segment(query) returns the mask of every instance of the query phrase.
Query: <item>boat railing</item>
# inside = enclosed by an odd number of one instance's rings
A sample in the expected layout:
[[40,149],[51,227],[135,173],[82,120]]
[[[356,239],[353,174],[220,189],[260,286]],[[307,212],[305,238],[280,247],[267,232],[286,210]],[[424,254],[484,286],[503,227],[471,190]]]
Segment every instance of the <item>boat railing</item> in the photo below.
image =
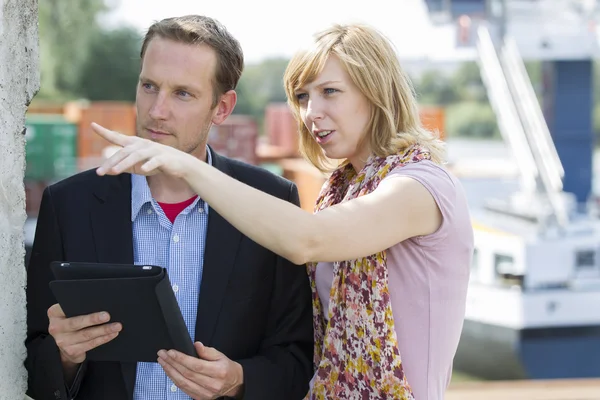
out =
[[520,173],[522,190],[529,193],[534,193],[536,189],[536,180],[538,173],[534,158],[526,139],[521,121],[499,58],[488,29],[485,24],[481,24],[478,29],[477,51],[478,55],[477,61],[480,69],[482,80],[487,90],[489,101],[497,117],[497,121],[500,132],[505,142],[509,145]]
[[501,47],[495,44],[486,25],[482,23],[478,30],[477,48],[478,52],[478,62],[483,82],[486,88],[490,103],[496,115],[499,128],[504,140],[510,147],[520,172],[522,193],[531,196],[532,204],[537,204],[541,201],[546,204],[542,207],[535,207],[545,225],[552,219],[560,228],[568,224],[568,210],[563,198],[562,183],[564,171],[527,71],[514,40],[504,38]]
[[504,73],[523,127],[523,131],[525,135],[538,172],[536,190],[546,195],[554,214],[560,225],[565,225],[568,221],[568,214],[561,195],[563,187],[564,170],[553,141],[539,102],[521,56],[513,38],[507,37],[504,41],[500,54]]

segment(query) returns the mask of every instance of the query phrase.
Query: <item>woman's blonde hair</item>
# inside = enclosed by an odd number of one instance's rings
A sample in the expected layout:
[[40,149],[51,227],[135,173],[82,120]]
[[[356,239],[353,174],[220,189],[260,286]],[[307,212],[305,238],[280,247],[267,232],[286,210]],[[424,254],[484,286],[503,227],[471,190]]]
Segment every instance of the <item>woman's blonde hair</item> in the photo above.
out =
[[319,145],[315,142],[309,129],[304,125],[300,113],[300,106],[295,93],[305,85],[315,80],[322,70],[329,56],[336,55],[354,83],[371,104],[371,114],[365,139],[370,141],[371,152],[382,158],[395,153],[417,143],[430,150],[432,161],[442,164],[445,156],[443,142],[434,134],[422,126],[413,87],[407,75],[401,67],[393,47],[389,40],[374,28],[359,24],[337,25],[316,34],[312,48],[298,53],[289,62],[284,75],[284,83],[288,102],[297,122],[300,135],[300,150],[303,156],[323,172],[331,170],[330,163]]

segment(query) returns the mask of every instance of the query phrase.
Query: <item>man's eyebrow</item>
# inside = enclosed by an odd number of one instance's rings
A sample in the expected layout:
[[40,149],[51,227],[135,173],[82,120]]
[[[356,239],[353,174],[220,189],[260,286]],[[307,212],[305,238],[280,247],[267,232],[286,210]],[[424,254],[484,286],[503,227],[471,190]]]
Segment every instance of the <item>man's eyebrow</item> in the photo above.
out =
[[155,82],[148,78],[141,75],[139,77],[139,81],[142,82],[146,82],[150,83],[155,84]]
[[[193,86],[182,84],[178,85],[175,85],[176,90],[180,90],[184,91],[198,93],[202,91],[198,88]],[[156,85],[156,82],[149,78],[143,77],[145,76],[140,76],[139,79],[140,82],[144,82]]]
[[202,91],[198,88],[193,86],[185,85],[177,85],[175,86],[176,90],[179,90],[194,93],[198,93]]

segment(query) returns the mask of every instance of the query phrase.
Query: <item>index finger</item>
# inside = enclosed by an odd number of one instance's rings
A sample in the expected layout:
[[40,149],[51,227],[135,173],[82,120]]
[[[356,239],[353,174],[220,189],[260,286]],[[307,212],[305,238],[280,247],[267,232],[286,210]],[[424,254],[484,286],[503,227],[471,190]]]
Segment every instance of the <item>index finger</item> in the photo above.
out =
[[108,129],[96,123],[92,122],[91,125],[92,129],[103,138],[116,145],[123,147],[130,143],[132,137]]

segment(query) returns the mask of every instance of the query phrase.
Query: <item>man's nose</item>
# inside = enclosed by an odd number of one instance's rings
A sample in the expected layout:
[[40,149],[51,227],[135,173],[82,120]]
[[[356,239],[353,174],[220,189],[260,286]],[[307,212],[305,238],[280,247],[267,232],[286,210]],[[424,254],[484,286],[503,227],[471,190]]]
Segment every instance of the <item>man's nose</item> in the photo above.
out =
[[169,113],[169,105],[165,95],[159,93],[155,98],[154,102],[150,110],[150,117],[155,120],[167,120]]

